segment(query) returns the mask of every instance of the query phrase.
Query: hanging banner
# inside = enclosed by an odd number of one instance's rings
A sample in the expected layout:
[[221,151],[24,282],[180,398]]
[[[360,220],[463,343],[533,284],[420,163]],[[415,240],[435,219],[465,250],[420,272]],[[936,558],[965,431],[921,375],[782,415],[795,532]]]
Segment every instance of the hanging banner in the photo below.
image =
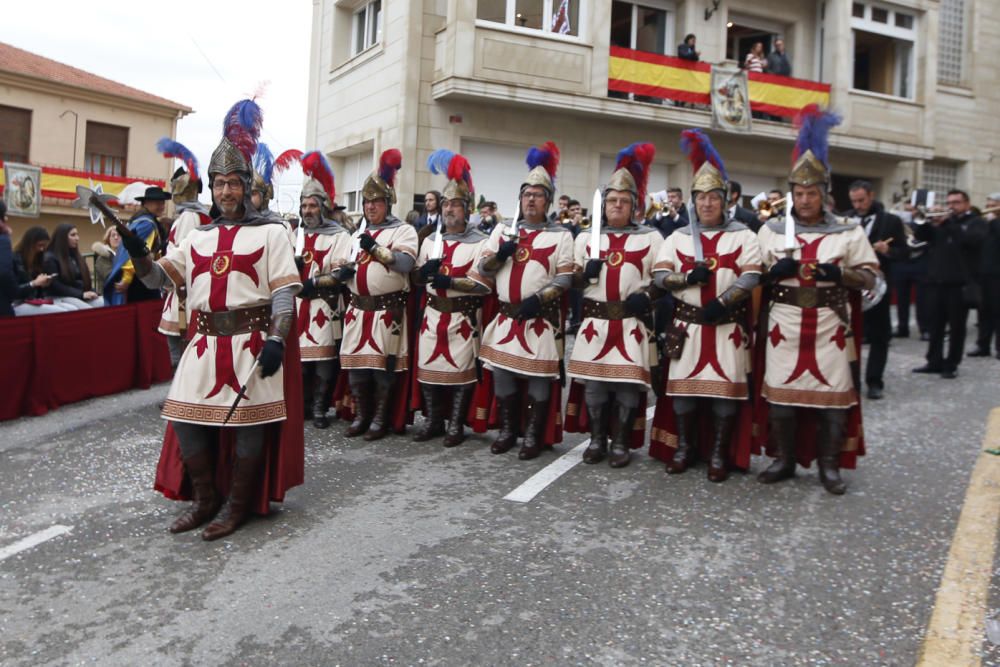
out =
[[711,99],[712,123],[714,128],[737,132],[749,133],[752,129],[750,100],[748,90],[746,71],[734,66],[713,65],[711,72]]
[[11,216],[28,217],[39,217],[40,213],[42,187],[41,183],[42,173],[39,167],[25,164],[13,163],[6,163],[4,171],[4,197],[7,207],[7,214]]

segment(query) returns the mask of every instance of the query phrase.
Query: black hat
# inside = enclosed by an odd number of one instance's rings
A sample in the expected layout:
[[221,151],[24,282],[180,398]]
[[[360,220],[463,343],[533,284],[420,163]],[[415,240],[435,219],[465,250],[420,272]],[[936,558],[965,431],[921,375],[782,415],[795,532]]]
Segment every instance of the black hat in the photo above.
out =
[[335,203],[332,209],[334,211],[341,211],[346,210],[346,206],[341,205]]
[[171,193],[165,191],[161,188],[157,186],[150,186],[152,187],[147,187],[143,196],[134,198],[139,202],[152,201],[167,201],[172,199]]

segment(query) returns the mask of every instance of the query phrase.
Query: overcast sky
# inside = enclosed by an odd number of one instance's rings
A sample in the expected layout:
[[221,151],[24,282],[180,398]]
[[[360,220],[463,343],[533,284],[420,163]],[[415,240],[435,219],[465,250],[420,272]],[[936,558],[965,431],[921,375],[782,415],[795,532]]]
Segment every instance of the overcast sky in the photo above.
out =
[[[312,6],[310,0],[292,0],[282,3],[264,0],[226,1],[208,0],[175,0],[163,3],[110,0],[91,0],[85,3],[66,0],[29,0],[4,3],[4,16],[0,24],[0,41],[189,106],[195,111],[179,122],[177,139],[197,155],[203,174],[212,152],[221,138],[223,114],[237,100],[251,95],[266,81],[265,93],[260,100],[265,119],[262,137],[275,155],[289,148],[310,149],[304,146]],[[296,209],[301,173],[290,171],[278,179],[275,205],[282,212]]]

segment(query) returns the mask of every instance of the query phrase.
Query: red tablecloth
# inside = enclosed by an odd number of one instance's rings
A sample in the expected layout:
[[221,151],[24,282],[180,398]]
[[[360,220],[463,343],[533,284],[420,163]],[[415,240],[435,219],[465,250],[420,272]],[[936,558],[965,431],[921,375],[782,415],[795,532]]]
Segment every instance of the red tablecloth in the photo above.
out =
[[86,399],[120,392],[133,388],[148,388],[151,384],[169,380],[172,374],[165,337],[156,330],[162,308],[162,301],[148,301],[129,305],[57,314],[0,319],[0,421],[26,415],[41,415],[61,405]]

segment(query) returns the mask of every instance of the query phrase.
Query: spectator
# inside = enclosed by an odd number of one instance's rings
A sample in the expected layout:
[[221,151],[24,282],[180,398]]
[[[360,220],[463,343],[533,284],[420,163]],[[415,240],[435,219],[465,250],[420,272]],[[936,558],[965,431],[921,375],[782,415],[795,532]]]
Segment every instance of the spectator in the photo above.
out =
[[479,210],[480,220],[477,228],[485,234],[490,234],[498,222],[497,210],[496,203],[491,201],[485,201],[480,205]]
[[42,259],[50,240],[49,234],[43,227],[35,226],[27,230],[14,250],[13,265],[17,285],[13,307],[15,315],[20,316],[55,313],[76,309],[67,306],[54,304],[52,300],[44,297],[44,291],[50,284],[53,277],[43,272]]
[[580,225],[583,219],[582,204],[577,200],[571,199],[568,203],[565,219],[560,222],[568,227],[575,238],[578,234],[580,230]]
[[104,303],[103,297],[93,290],[89,268],[79,252],[79,234],[77,228],[68,222],[58,225],[43,258],[43,270],[54,277],[48,291],[55,303],[71,305],[79,309],[102,307]]
[[765,61],[763,43],[758,41],[753,44],[744,61],[744,67],[747,71],[760,73],[764,71]]
[[761,224],[754,212],[741,206],[742,187],[739,182],[731,180],[729,183],[729,201],[728,205],[727,218],[740,222],[756,233],[759,229]]
[[109,227],[106,231],[102,240],[93,244],[92,247],[95,257],[95,262],[94,260],[96,288],[102,291],[107,280],[109,278],[117,251],[121,243],[121,239],[115,227]]
[[441,216],[440,206],[441,196],[440,191],[432,190],[425,193],[424,200],[424,211],[413,225],[418,232],[427,225],[431,225],[436,230]]
[[677,56],[682,59],[697,62],[700,58],[700,51],[696,51],[696,36],[693,34],[687,34],[682,42],[677,49]]
[[791,76],[791,66],[789,61],[785,52],[785,45],[783,39],[779,38],[774,41],[774,48],[771,53],[767,56],[766,69],[768,73],[780,76]]
[[[162,227],[158,218],[164,214],[166,202],[172,199],[172,194],[157,186],[146,187],[143,196],[134,198],[140,203],[141,207],[128,221],[128,229],[142,239],[151,252],[154,262],[162,255],[163,240]],[[134,278],[134,267],[124,247],[120,247],[116,256],[109,282],[103,292],[105,302],[109,305],[118,305],[145,300],[157,300],[161,298],[159,290],[150,289]],[[214,219],[222,214],[214,209],[211,213]]]
[[11,317],[15,315],[13,303],[17,295],[17,278],[14,265],[14,255],[10,237],[11,230],[6,224],[6,204],[0,199],[0,317]]

